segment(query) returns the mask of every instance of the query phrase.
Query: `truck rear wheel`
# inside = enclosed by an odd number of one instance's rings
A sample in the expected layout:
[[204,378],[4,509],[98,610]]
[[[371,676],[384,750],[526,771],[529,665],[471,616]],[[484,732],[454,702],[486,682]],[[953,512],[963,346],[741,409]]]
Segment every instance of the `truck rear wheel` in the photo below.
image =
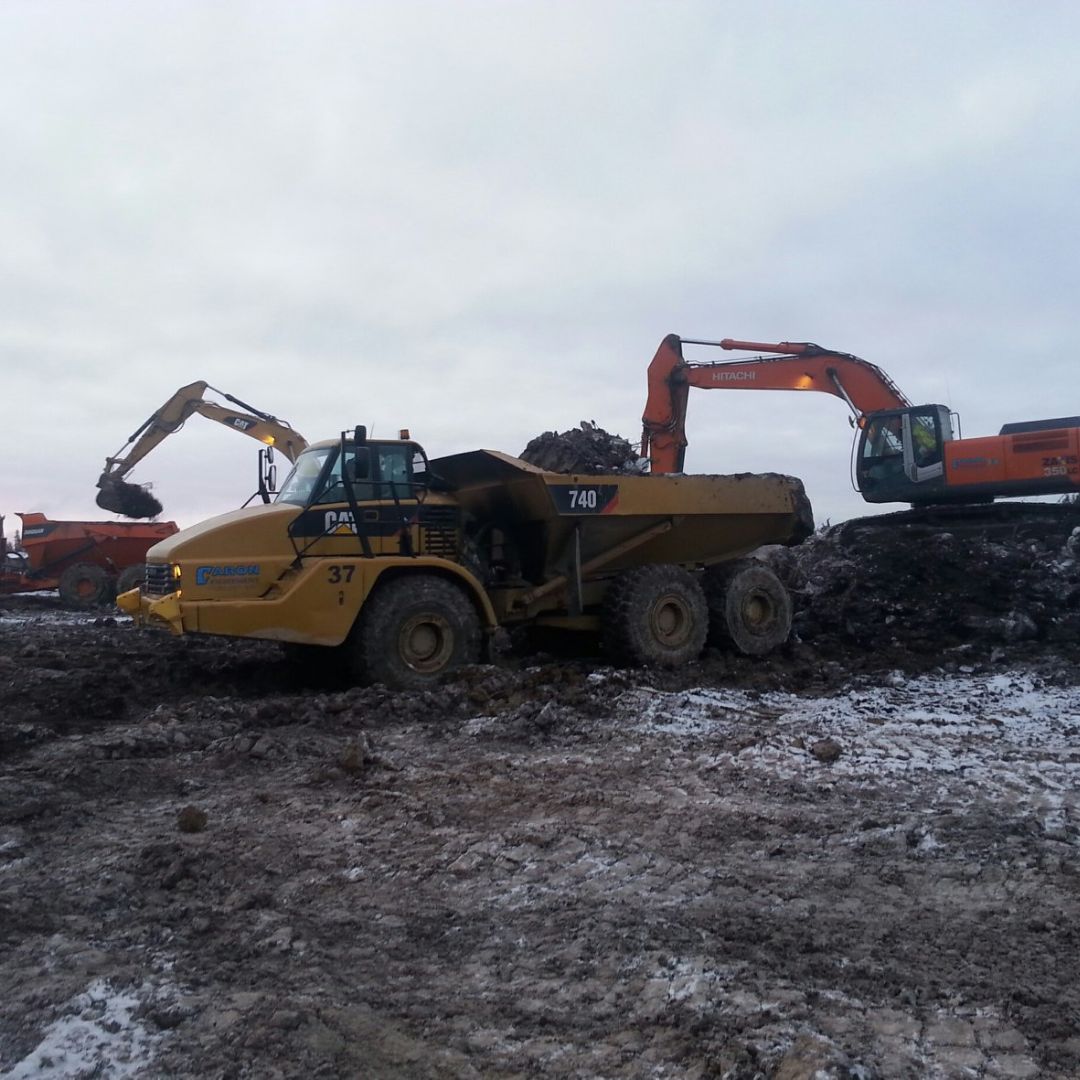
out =
[[792,604],[788,590],[772,570],[757,562],[745,560],[707,570],[705,592],[709,602],[710,640],[719,645],[733,647],[744,655],[757,656],[764,655],[786,642],[790,633],[792,621]]
[[396,578],[379,586],[365,603],[350,642],[350,658],[353,674],[362,681],[379,682],[396,689],[426,689],[454,668],[478,661],[480,652],[480,622],[472,602],[463,590],[447,580],[431,575],[410,575]]
[[605,602],[603,632],[605,649],[613,658],[639,664],[675,667],[696,659],[704,646],[708,627],[707,603],[700,584],[690,573],[676,566],[664,565],[648,565],[625,572],[611,584]]
[[107,604],[115,598],[113,581],[103,568],[92,564],[76,564],[67,568],[61,575],[58,582],[58,591],[61,599],[67,604],[78,607],[91,607]]

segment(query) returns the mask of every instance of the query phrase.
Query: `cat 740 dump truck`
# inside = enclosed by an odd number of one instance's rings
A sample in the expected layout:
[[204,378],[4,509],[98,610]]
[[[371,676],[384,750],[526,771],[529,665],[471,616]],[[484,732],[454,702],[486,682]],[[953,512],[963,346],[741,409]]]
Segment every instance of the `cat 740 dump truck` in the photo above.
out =
[[746,653],[763,653],[787,638],[791,603],[781,582],[761,564],[735,560],[764,544],[796,544],[813,529],[812,514],[800,481],[779,475],[703,476],[564,475],[544,471],[503,453],[481,450],[430,460],[405,431],[401,440],[369,440],[360,427],[303,451],[273,504],[234,511],[190,528],[158,544],[148,554],[145,585],[120,596],[120,606],[142,624],[188,633],[269,639],[304,648],[334,649],[356,679],[403,687],[425,687],[455,666],[478,661],[499,628],[539,626],[600,631],[610,652],[634,662],[676,666],[699,655],[710,628]]

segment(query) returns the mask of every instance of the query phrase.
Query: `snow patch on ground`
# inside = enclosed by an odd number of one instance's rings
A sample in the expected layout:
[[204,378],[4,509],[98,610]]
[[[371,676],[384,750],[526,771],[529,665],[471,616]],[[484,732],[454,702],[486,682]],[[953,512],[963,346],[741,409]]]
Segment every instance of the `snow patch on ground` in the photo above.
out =
[[[825,768],[828,780],[915,782],[940,779],[942,793],[968,802],[984,790],[1005,787],[1014,803],[1025,805],[1047,831],[1076,832],[1080,827],[1080,688],[1045,686],[1035,676],[1013,673],[981,679],[973,676],[924,676],[817,698],[787,694],[706,689],[667,693],[640,688],[624,693],[619,711],[639,733],[698,744],[698,754],[712,754],[712,761],[789,779],[813,772],[819,781]],[[840,744],[836,760],[826,763],[815,754],[815,743],[828,739]],[[923,850],[932,851],[936,841],[929,835],[920,841]]]
[[95,980],[81,993],[61,1007],[65,1014],[51,1024],[34,1050],[1,1076],[6,1080],[42,1080],[91,1076],[105,1080],[134,1076],[153,1060],[155,1046],[163,1037],[147,1030],[133,1015],[143,1002],[132,989],[114,989],[104,980]]

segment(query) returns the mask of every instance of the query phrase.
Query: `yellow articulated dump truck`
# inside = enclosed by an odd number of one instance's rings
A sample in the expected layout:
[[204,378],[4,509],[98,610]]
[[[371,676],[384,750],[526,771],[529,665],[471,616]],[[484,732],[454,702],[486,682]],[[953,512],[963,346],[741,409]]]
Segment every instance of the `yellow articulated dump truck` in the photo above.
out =
[[791,602],[781,582],[765,566],[738,558],[765,544],[796,544],[813,530],[812,514],[800,480],[772,474],[728,476],[569,475],[547,472],[506,454],[480,450],[430,460],[405,431],[399,440],[370,439],[360,426],[337,439],[313,444],[301,453],[273,503],[234,511],[180,532],[149,549],[144,586],[121,595],[118,605],[139,623],[175,632],[264,639],[336,653],[355,679],[402,688],[424,688],[457,666],[481,661],[500,628],[537,626],[599,631],[610,654],[630,662],[675,666],[697,658],[710,631],[748,654],[764,653],[788,638]]

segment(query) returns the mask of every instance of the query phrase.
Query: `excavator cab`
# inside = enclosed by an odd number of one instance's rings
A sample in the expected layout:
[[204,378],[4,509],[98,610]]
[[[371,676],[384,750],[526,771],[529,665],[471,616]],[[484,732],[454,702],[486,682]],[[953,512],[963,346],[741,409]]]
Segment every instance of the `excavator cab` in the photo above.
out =
[[914,504],[936,502],[938,493],[945,488],[944,463],[944,443],[953,439],[950,410],[944,405],[925,405],[868,413],[859,420],[861,432],[857,450],[856,475],[858,489],[868,502],[891,502],[904,501]]

